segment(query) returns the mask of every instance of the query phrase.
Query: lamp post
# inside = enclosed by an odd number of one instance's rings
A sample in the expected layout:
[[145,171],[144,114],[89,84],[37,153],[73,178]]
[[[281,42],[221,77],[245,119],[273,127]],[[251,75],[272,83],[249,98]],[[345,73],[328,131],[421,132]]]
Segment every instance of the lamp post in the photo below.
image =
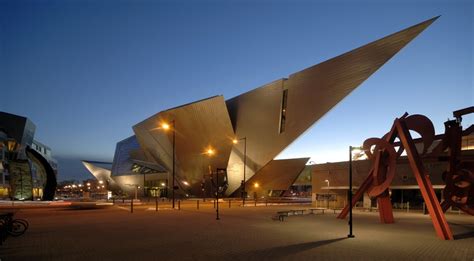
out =
[[138,200],[137,195],[138,197],[138,189],[140,188],[138,184],[135,186],[135,200]]
[[247,159],[246,152],[247,148],[246,141],[247,141],[246,137],[245,137],[238,139],[234,139],[232,143],[237,144],[239,140],[244,140],[244,168],[242,184],[241,183],[242,189],[242,206],[245,206],[246,190],[246,185],[245,187],[246,179],[246,157]]
[[349,146],[349,188],[348,193],[349,213],[349,223],[348,221],[349,227],[349,231],[348,238],[352,238],[355,237],[352,232],[353,230],[353,222],[352,211],[353,207],[352,200],[352,153],[354,149],[361,150],[359,149],[363,149],[361,147],[357,147]]
[[144,172],[143,175],[143,196],[145,199],[146,195],[146,172]]
[[325,181],[327,184],[327,191],[326,195],[327,203],[327,207],[329,210],[329,194],[330,196],[329,191],[329,185],[330,183],[328,179],[325,180]]
[[[216,179],[215,184],[212,177],[212,169],[210,165],[209,164],[210,176],[211,180],[211,184],[215,186],[216,190],[216,220],[220,220],[219,215],[219,179],[218,177],[219,173],[219,169],[216,170]],[[215,155],[215,150],[210,147],[206,150],[205,154],[210,158]]]
[[175,148],[175,140],[176,132],[175,125],[175,121],[174,118],[171,122],[172,126],[170,127],[170,125],[166,123],[164,123],[163,122],[162,127],[165,131],[170,129],[171,128],[172,130],[172,149],[173,153],[172,160],[172,207],[174,210],[175,206],[175,188],[176,190],[175,183]]
[[216,220],[220,220],[219,213],[219,170],[216,170],[216,187],[215,185],[216,189]]

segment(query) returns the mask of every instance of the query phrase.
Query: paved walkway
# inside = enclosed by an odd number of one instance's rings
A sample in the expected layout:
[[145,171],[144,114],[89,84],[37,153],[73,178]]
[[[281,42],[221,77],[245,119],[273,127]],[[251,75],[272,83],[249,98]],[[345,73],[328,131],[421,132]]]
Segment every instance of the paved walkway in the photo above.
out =
[[18,211],[16,217],[28,219],[31,227],[23,237],[9,238],[0,249],[1,261],[16,260],[139,260],[143,259],[154,260],[294,260],[431,260],[474,260],[474,217],[464,215],[448,214],[448,220],[457,239],[453,241],[444,241],[437,238],[433,229],[429,216],[412,213],[395,213],[396,223],[388,225],[380,224],[378,220],[378,213],[358,212],[354,213],[354,239],[347,239],[347,221],[339,220],[331,213],[297,216],[291,216],[283,222],[274,221],[270,218],[277,210],[310,208],[308,206],[228,207],[224,203],[221,207],[221,220],[215,220],[215,212],[211,205],[201,206],[201,210],[196,210],[194,204],[183,204],[181,211],[169,209],[165,206],[157,212],[152,209],[153,205],[147,206],[136,206],[133,215],[126,206],[91,210],[47,209],[27,209]]

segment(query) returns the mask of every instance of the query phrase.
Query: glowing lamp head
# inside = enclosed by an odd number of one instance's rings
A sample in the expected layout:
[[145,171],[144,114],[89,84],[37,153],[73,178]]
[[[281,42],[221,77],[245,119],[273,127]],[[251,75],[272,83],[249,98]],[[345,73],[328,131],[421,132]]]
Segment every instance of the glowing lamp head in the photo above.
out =
[[18,145],[15,139],[8,139],[6,142],[7,146],[7,150],[10,152],[14,152],[17,149]]
[[215,153],[215,151],[211,148],[210,148],[206,150],[206,154],[209,156],[213,156]]
[[233,139],[232,142],[234,144],[238,144],[238,140],[237,139]]
[[171,129],[170,128],[170,125],[167,123],[162,123],[161,125],[162,129],[167,130]]
[[259,187],[259,184],[258,183],[254,183],[254,187],[257,188]]

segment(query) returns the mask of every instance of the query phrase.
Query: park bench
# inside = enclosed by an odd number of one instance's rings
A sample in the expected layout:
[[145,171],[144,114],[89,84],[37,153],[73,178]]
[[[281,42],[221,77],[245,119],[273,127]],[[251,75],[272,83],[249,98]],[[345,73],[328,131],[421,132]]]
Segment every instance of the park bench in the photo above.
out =
[[273,219],[276,220],[278,219],[280,221],[284,221],[284,218],[289,216],[289,214],[293,211],[278,211],[276,215]]
[[292,215],[303,215],[306,210],[304,209],[297,209],[297,210],[279,211],[277,213],[272,219],[276,220],[278,219],[280,221],[284,221],[284,218],[289,216]]
[[303,215],[306,210],[304,209],[300,209],[296,210],[290,210],[294,213],[291,214],[296,215]]
[[311,208],[309,209],[310,211],[309,215],[310,214],[314,214],[314,211],[320,211],[323,215],[325,212],[326,208]]

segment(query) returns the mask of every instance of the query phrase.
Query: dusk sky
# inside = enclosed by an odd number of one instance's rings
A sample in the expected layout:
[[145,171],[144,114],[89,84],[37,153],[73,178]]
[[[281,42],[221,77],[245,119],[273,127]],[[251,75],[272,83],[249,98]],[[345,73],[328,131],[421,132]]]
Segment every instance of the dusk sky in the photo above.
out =
[[[112,161],[116,143],[133,134],[131,126],[160,111],[214,95],[223,95],[227,99],[291,74],[410,26],[439,15],[437,20],[281,154],[277,158],[312,157],[312,162],[347,161],[348,146],[361,144],[367,137],[379,137],[388,132],[394,119],[405,112],[426,115],[433,121],[437,133],[443,133],[443,122],[452,117],[452,111],[474,105],[473,70],[473,1],[174,1],[10,1],[0,0],[0,110],[30,118],[37,126],[35,138],[51,147],[55,157],[60,159],[60,179],[93,177],[80,165],[80,159]],[[474,116],[464,117],[463,126],[474,123]]]

